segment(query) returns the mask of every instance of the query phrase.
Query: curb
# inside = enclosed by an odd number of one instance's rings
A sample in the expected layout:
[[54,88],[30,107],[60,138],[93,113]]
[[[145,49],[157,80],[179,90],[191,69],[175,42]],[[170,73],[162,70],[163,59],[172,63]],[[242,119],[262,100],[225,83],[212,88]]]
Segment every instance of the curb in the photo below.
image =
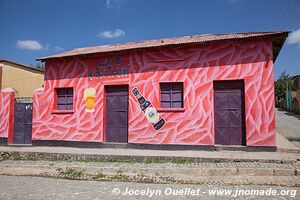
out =
[[300,168],[299,164],[268,164],[262,165],[258,163],[250,164],[256,168],[246,167],[250,165],[246,163],[238,163],[235,168],[233,162],[229,167],[228,163],[207,163],[207,168],[202,162],[200,167],[195,164],[182,164],[166,163],[162,164],[152,163],[153,164],[137,163],[133,164],[127,163],[105,163],[103,164],[91,163],[69,162],[27,161],[8,161],[0,162],[0,175],[25,176],[36,176],[68,179],[81,180],[106,181],[123,181],[149,183],[158,183],[197,184],[201,184],[216,185],[220,184],[231,185],[262,185],[289,186],[300,187]]
[[204,162],[250,162],[273,163],[283,163],[292,164],[297,162],[297,158],[281,159],[260,159],[250,158],[252,159],[244,158],[225,158],[217,157],[219,158],[197,157],[193,157],[171,156],[149,156],[127,155],[112,155],[90,154],[63,153],[32,152],[7,151],[0,151],[0,158],[9,159],[13,159],[17,157],[21,159],[28,160],[47,160],[60,161],[58,160],[65,161],[83,161],[81,160],[90,161],[113,162],[117,161],[132,162],[146,162],[151,161],[158,162],[162,161],[169,162],[183,162],[181,163],[190,162],[197,162],[195,163]]

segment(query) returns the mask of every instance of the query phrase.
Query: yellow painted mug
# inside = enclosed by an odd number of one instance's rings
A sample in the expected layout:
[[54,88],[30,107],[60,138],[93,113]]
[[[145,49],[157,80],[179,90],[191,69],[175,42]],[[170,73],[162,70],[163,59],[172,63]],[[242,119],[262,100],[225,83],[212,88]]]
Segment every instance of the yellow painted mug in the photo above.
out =
[[84,97],[86,104],[86,112],[94,112],[94,110],[95,96],[96,90],[93,88],[86,88],[84,92]]

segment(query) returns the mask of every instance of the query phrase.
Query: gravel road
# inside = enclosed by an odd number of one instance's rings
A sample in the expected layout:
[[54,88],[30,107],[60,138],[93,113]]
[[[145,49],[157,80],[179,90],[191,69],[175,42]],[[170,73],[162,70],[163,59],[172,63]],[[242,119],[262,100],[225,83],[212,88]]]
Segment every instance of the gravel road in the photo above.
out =
[[[91,199],[107,200],[118,199],[129,199],[133,200],[142,199],[200,199],[204,200],[211,199],[241,199],[299,199],[299,194],[296,193],[299,188],[283,187],[257,186],[212,186],[194,185],[156,184],[109,182],[90,181],[70,180],[23,176],[25,177],[11,176],[0,176],[0,199],[17,199],[28,200],[35,199],[40,200],[56,199],[54,200],[66,199],[70,200],[75,199],[82,199],[86,200]],[[246,194],[255,191],[263,191],[266,195],[268,190],[276,195],[267,195],[259,196]],[[224,195],[213,195],[212,193],[219,189],[219,191],[227,191],[228,195],[222,194]],[[235,195],[239,193],[245,195]]]

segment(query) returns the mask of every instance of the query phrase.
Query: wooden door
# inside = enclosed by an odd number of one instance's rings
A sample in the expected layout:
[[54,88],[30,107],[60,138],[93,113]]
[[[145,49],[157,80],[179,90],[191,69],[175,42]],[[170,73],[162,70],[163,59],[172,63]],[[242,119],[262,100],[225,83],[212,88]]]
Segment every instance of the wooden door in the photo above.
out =
[[216,144],[229,145],[242,145],[245,143],[244,112],[244,95],[243,82],[239,81],[220,81],[214,85],[214,103],[215,141]]
[[105,126],[106,142],[127,143],[128,139],[128,86],[126,85],[119,85],[117,86],[108,86],[105,88],[106,92],[106,107]]
[[32,142],[32,107],[33,107],[32,103],[22,102],[17,102],[19,101],[17,100],[21,98],[16,98],[15,100],[14,111],[14,120],[13,139],[13,144],[31,144]]

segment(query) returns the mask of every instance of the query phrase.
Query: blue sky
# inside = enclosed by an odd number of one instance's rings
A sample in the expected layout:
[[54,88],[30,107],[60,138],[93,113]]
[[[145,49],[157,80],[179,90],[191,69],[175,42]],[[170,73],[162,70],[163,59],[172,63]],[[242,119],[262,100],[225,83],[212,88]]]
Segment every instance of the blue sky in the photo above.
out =
[[291,75],[300,73],[300,0],[294,0],[176,0],[59,0],[0,0],[0,57],[30,65],[36,63],[35,59],[41,57],[80,47],[103,45],[150,39],[208,33],[223,33],[257,31],[288,30],[295,31],[290,39],[285,44],[275,64],[275,79],[284,69]]

